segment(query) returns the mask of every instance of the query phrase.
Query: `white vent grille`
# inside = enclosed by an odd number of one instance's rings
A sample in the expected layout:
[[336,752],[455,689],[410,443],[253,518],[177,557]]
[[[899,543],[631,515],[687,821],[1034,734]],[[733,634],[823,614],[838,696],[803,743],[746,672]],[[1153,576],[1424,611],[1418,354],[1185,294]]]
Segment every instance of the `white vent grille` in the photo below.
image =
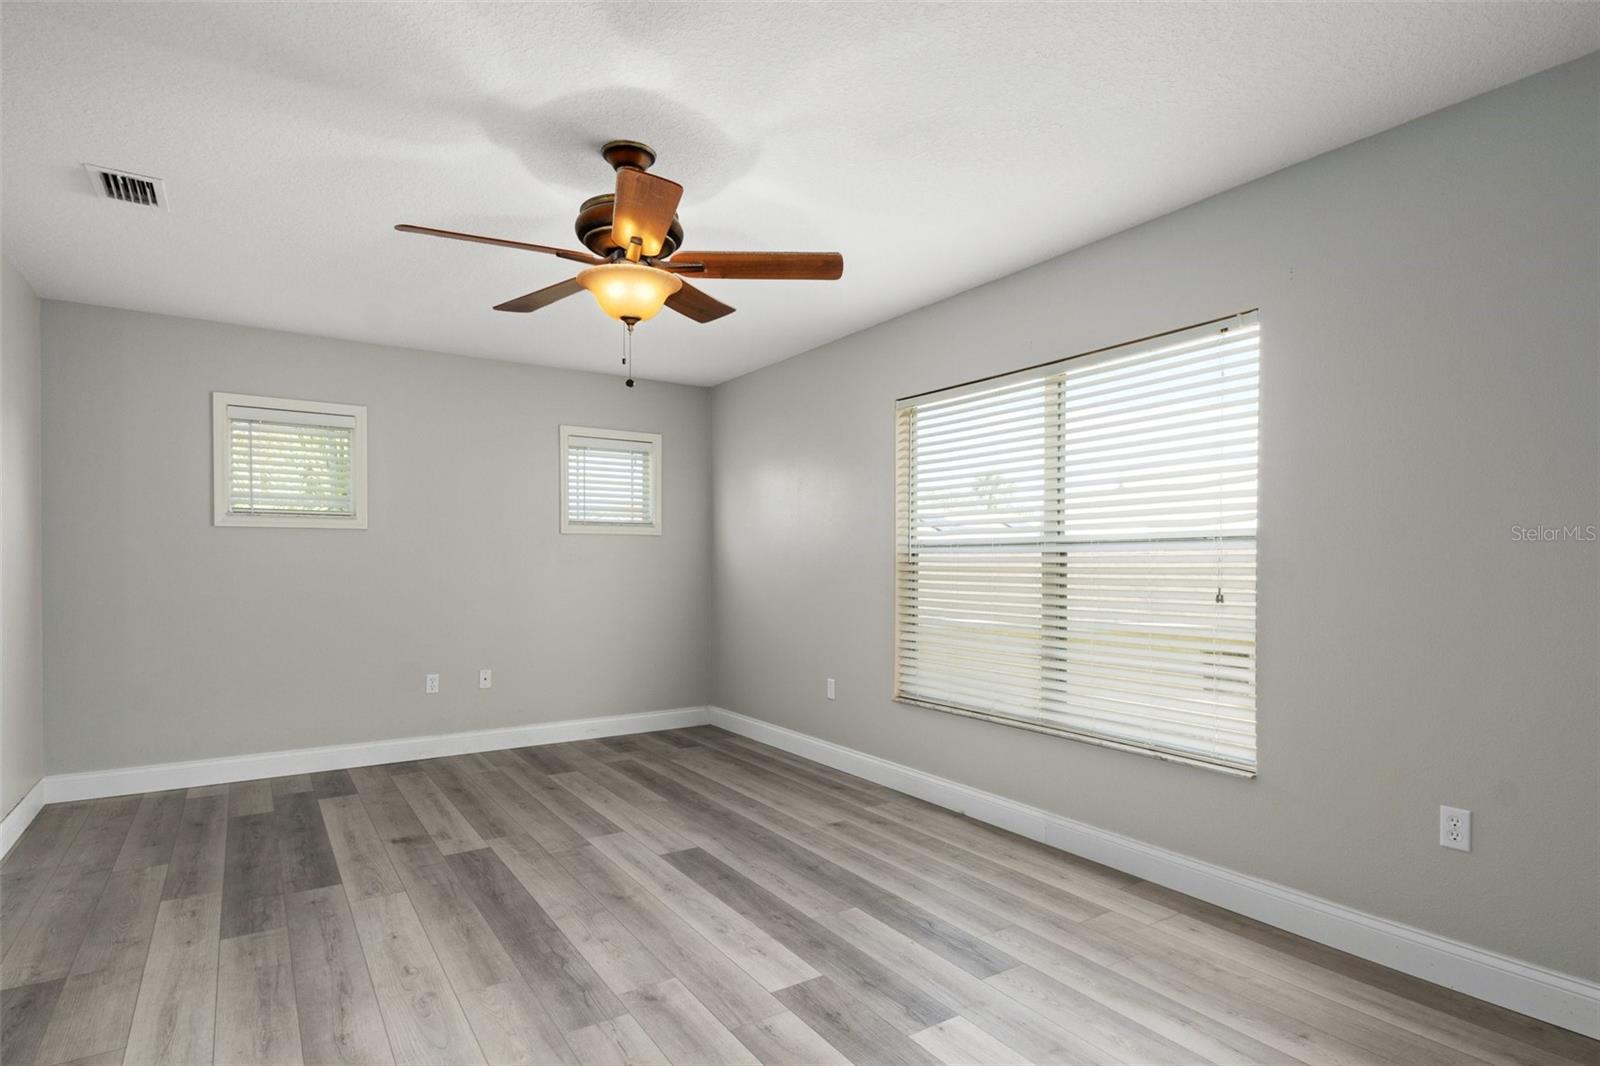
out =
[[96,193],[105,198],[136,205],[163,208],[168,206],[163,179],[84,164]]

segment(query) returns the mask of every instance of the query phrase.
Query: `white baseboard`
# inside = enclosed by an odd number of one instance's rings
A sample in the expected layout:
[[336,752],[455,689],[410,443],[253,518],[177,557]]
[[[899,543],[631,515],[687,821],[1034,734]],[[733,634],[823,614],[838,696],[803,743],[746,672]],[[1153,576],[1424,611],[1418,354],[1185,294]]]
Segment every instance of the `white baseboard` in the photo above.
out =
[[1360,957],[1583,1034],[1600,1038],[1600,984],[1534,965],[1108,831],[913,768],[721,708],[708,709],[711,724],[1081,856]]
[[45,801],[46,786],[42,777],[0,821],[0,856],[7,854],[38,813]]
[[43,803],[53,803],[166,790],[511,748],[688,727],[708,723],[710,714],[705,706],[540,723],[503,728],[385,740],[47,776],[33,792],[43,794]]

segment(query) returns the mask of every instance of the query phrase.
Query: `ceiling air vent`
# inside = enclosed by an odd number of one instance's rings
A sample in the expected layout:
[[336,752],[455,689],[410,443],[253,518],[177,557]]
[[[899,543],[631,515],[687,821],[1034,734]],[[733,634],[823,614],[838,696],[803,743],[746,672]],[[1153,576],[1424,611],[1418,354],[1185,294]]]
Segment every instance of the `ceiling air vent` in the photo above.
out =
[[106,198],[136,205],[163,208],[167,207],[166,191],[162,179],[85,164],[96,193]]

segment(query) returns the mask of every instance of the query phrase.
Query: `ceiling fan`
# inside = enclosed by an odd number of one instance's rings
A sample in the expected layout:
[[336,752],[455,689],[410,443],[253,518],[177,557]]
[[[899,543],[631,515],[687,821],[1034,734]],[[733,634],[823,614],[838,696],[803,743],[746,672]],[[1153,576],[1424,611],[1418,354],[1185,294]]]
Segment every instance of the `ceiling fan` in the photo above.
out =
[[618,140],[603,145],[601,155],[616,171],[615,192],[591,197],[580,206],[575,225],[576,235],[589,252],[408,224],[395,226],[399,231],[528,250],[588,265],[574,277],[494,306],[496,310],[525,313],[538,310],[587,288],[603,311],[632,329],[637,323],[651,318],[664,306],[700,323],[713,321],[735,311],[684,279],[835,280],[843,275],[843,256],[833,252],[782,252],[680,251],[684,231],[675,214],[684,189],[677,183],[647,172],[656,160],[656,151],[641,142]]

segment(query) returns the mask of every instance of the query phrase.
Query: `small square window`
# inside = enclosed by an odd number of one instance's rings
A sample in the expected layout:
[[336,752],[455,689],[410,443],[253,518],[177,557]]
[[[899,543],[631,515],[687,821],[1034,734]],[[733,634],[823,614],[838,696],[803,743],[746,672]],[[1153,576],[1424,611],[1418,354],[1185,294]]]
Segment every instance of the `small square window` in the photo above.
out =
[[569,426],[560,426],[561,486],[561,532],[579,534],[660,534],[661,528],[660,472],[662,439],[659,434]]
[[214,525],[367,529],[366,490],[366,408],[362,406],[213,392],[214,494]]

